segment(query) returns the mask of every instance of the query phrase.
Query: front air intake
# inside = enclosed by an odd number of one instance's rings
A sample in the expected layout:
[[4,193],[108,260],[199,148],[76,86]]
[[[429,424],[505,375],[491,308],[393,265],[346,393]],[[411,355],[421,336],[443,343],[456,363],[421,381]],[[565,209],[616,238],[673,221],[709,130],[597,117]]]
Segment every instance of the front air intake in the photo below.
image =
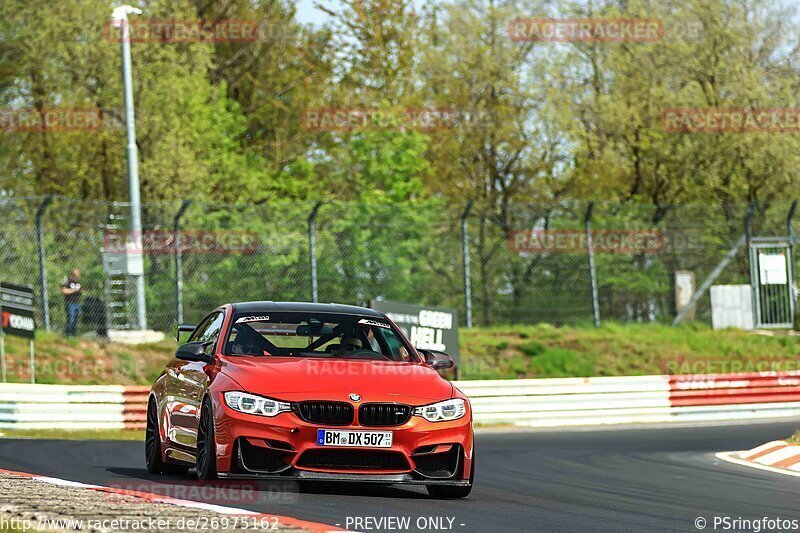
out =
[[410,406],[398,404],[386,403],[368,403],[360,406],[359,411],[359,424],[363,426],[372,426],[376,427],[383,426],[398,426],[407,422],[411,416],[412,410]]
[[340,402],[307,401],[295,404],[295,411],[298,416],[305,421],[316,424],[343,426],[352,424],[354,415],[354,409],[351,404]]

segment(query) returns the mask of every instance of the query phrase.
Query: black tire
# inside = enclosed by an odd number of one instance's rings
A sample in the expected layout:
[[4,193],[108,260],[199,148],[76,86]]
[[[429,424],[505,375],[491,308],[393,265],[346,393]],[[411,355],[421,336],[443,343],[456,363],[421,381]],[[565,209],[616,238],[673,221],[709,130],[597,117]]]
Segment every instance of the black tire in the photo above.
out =
[[196,462],[197,478],[200,480],[213,480],[217,479],[216,449],[212,406],[210,401],[207,397],[202,404],[200,420],[198,426],[196,457]]
[[147,411],[145,439],[145,456],[146,466],[149,473],[160,474],[165,472],[165,464],[162,459],[160,435],[157,411],[157,408],[153,399],[149,399]]
[[454,499],[467,497],[471,492],[474,480],[475,462],[475,453],[473,447],[473,455],[471,463],[471,467],[469,480],[469,484],[465,486],[430,485],[425,486],[430,497],[440,499]]
[[158,474],[172,473],[179,474],[187,474],[189,466],[169,463],[165,463],[162,458],[159,425],[157,410],[155,403],[152,399],[148,403],[145,439],[145,456],[146,466],[149,473]]

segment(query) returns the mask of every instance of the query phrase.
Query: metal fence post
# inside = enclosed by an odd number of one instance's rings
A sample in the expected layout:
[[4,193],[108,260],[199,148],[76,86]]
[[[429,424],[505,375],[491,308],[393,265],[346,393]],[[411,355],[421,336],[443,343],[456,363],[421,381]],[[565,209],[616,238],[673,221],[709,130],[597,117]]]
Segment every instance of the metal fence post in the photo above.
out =
[[183,287],[182,272],[182,256],[180,244],[180,220],[192,202],[191,200],[184,200],[179,210],[175,216],[173,222],[173,238],[174,254],[175,276],[176,300],[176,312],[177,321],[179,325],[183,323],[183,302],[182,291]]
[[466,319],[466,327],[472,328],[472,312],[471,289],[470,259],[468,243],[468,229],[467,220],[473,205],[472,199],[467,204],[461,216],[461,230],[462,250],[463,266],[464,288]]
[[322,202],[317,202],[308,218],[308,233],[310,258],[311,278],[311,292],[312,302],[318,302],[318,284],[317,269],[316,252],[315,229],[315,220]]
[[[794,268],[794,245],[796,237],[793,230],[792,221],[797,206],[798,200],[795,199],[792,203],[788,212],[786,221],[789,244],[789,258],[788,262],[789,268],[789,272],[793,272]],[[795,298],[796,297],[795,290],[794,274],[789,279],[790,303],[790,309],[792,328],[796,329],[796,313],[795,309],[796,305]]]
[[35,218],[35,228],[37,240],[39,265],[40,288],[45,326],[46,330],[50,331],[50,316],[46,269],[46,261],[43,237],[42,222],[42,218],[47,208],[52,201],[53,197],[49,195],[44,198],[37,211]]
[[587,242],[588,258],[591,286],[593,314],[593,319],[595,327],[600,327],[600,318],[597,280],[592,237],[591,224],[594,202],[589,202],[585,216],[584,222]]
[[747,258],[749,267],[751,291],[754,325],[755,329],[759,327],[760,317],[761,313],[760,306],[760,300],[758,296],[758,275],[757,266],[753,259],[753,250],[751,246],[752,236],[752,220],[756,207],[756,201],[751,201],[748,205],[747,211],[743,221]]

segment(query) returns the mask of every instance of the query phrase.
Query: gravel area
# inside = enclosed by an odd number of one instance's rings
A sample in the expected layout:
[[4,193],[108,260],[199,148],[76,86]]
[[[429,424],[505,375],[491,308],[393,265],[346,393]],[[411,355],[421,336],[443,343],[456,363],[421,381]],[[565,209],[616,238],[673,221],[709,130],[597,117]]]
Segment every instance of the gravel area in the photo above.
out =
[[209,531],[258,531],[299,532],[305,530],[280,523],[280,518],[267,515],[230,515],[176,505],[152,502],[144,498],[122,494],[117,494],[77,487],[63,486],[15,475],[0,472],[0,531],[80,531],[103,532],[130,531],[157,531],[190,532]]

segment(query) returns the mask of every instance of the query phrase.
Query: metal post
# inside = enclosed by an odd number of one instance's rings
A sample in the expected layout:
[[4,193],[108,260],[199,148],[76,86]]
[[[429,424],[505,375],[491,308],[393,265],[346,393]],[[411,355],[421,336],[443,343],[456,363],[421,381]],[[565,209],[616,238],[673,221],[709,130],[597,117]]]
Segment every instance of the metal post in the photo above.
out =
[[473,203],[471,199],[467,204],[461,216],[461,229],[462,251],[463,265],[464,287],[465,306],[466,316],[466,327],[472,328],[472,312],[471,289],[470,258],[468,243],[468,227],[467,222]]
[[30,339],[30,376],[31,384],[35,384],[35,371],[34,348],[34,339]]
[[[6,364],[5,349],[5,345],[4,341],[5,335],[3,328],[2,322],[0,319],[0,372],[2,375],[2,382],[5,383],[6,381]],[[2,303],[0,303],[0,315],[2,315]]]
[[[743,222],[744,226],[744,233],[747,249],[747,254],[749,266],[752,304],[754,319],[753,323],[755,328],[759,328],[760,317],[761,313],[760,306],[760,301],[758,287],[758,266],[753,260],[753,250],[751,246],[752,236],[752,219],[756,206],[756,202],[752,201],[748,204],[748,208]],[[759,257],[756,254],[756,259]]]
[[789,273],[788,283],[789,282],[790,310],[792,329],[796,328],[795,307],[795,293],[794,270],[794,245],[796,237],[793,229],[792,222],[798,201],[794,200],[791,205],[786,220],[789,243],[788,271]]
[[317,202],[308,218],[308,233],[310,258],[311,276],[311,292],[312,302],[318,302],[318,284],[317,269],[316,252],[315,229],[315,220],[322,202]]
[[[130,203],[132,244],[137,253],[142,253],[142,235],[140,193],[138,170],[138,155],[136,143],[133,92],[132,86],[130,40],[130,29],[127,16],[132,13],[141,14],[141,10],[128,5],[124,5],[115,8],[112,15],[115,26],[120,27],[120,36],[126,119],[127,157],[128,182]],[[143,330],[147,329],[144,272],[134,273],[136,288],[137,318],[139,328]]]
[[600,321],[599,302],[596,271],[593,246],[593,241],[591,227],[591,221],[593,213],[594,202],[589,202],[584,220],[587,243],[589,269],[590,275],[592,297],[593,317],[595,327],[600,327]]
[[176,292],[176,312],[177,321],[179,325],[183,323],[183,303],[182,290],[183,286],[182,273],[182,254],[180,246],[180,220],[189,206],[192,204],[191,200],[184,200],[179,210],[175,216],[173,222],[173,234],[174,256],[175,270]]
[[52,196],[47,195],[37,210],[35,221],[35,228],[37,239],[39,261],[40,287],[42,301],[45,329],[50,331],[50,318],[49,301],[46,271],[46,262],[42,226],[42,218],[47,208],[52,201]]

